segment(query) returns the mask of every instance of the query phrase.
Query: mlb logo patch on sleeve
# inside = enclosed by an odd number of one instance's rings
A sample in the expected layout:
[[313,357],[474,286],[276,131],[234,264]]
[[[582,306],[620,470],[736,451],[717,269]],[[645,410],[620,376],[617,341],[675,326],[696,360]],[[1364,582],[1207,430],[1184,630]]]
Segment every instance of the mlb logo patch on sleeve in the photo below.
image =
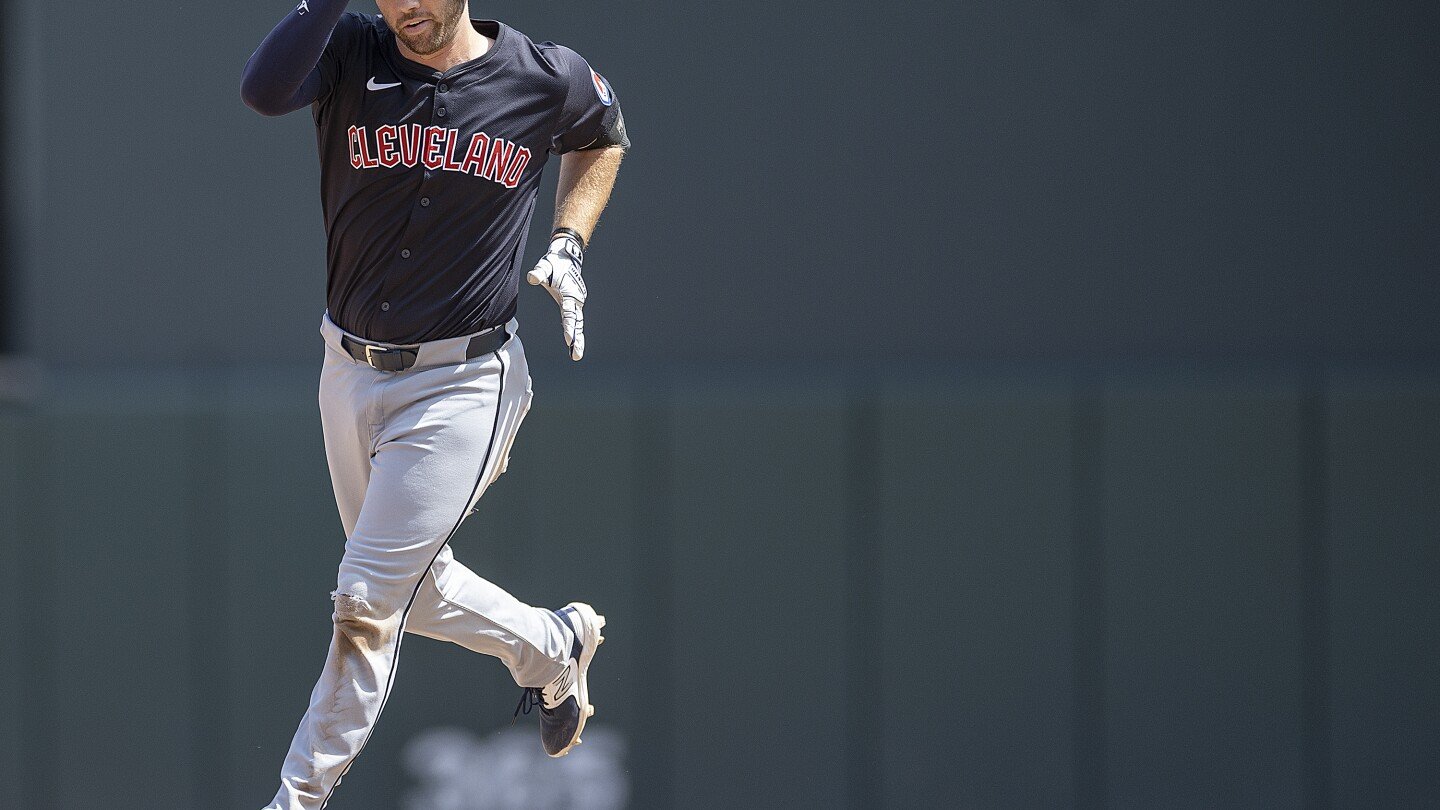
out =
[[592,69],[592,80],[599,98],[603,105],[607,106],[611,106],[614,101],[613,93],[607,81],[597,72]]

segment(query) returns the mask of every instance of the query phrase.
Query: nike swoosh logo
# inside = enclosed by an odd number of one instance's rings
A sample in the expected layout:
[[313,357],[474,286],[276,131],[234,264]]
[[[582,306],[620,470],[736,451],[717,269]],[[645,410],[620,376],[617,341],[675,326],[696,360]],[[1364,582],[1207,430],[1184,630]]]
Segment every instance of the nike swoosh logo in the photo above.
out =
[[401,82],[397,82],[385,84],[378,84],[375,78],[371,77],[367,84],[367,89],[371,91],[377,91],[400,86]]

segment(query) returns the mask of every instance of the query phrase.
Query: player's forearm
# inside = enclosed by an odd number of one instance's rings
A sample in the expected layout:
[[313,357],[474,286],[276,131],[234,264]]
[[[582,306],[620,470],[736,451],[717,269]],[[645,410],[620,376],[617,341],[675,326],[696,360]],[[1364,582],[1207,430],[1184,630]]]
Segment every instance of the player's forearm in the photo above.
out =
[[588,244],[612,191],[625,150],[617,146],[600,149],[569,152],[562,156],[557,192],[555,227],[571,229],[579,233]]
[[348,4],[348,0],[305,0],[282,19],[254,52],[247,63],[242,80],[241,95],[246,104],[259,113],[267,115],[279,115],[299,109],[313,101],[319,81],[310,81],[330,36]]

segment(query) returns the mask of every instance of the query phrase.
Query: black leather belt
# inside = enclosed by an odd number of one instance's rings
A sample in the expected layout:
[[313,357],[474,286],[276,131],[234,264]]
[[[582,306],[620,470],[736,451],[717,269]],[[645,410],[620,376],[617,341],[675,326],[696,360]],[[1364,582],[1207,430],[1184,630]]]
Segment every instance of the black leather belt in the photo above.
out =
[[[354,359],[380,371],[393,372],[405,371],[413,366],[418,359],[419,347],[386,347],[354,340],[347,336],[342,336],[341,341],[343,347]],[[506,327],[502,326],[473,337],[466,348],[466,359],[473,359],[496,351],[502,347],[509,336]]]

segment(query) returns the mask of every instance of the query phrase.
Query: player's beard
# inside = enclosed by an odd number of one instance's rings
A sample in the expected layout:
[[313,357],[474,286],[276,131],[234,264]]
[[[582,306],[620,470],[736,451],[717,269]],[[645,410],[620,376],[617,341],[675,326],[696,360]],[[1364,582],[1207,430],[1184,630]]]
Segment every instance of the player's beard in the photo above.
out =
[[400,42],[411,52],[421,56],[427,56],[438,51],[452,40],[461,20],[466,4],[466,0],[447,0],[434,18],[426,34],[411,35],[404,33],[404,25],[421,15],[417,14],[392,22],[391,27]]

